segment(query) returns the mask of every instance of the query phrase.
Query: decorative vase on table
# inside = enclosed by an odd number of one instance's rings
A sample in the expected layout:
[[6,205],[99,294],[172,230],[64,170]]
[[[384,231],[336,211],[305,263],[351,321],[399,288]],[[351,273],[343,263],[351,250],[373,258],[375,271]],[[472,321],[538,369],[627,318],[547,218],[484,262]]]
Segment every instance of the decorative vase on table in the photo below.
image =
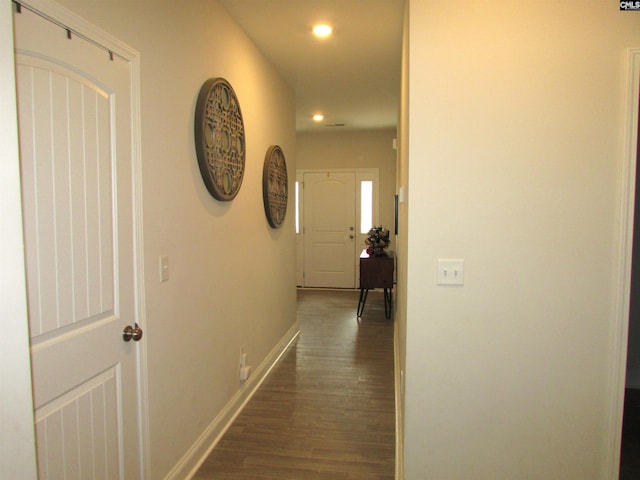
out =
[[389,246],[390,242],[389,237],[389,230],[381,226],[375,226],[368,232],[368,236],[365,240],[367,247],[366,251],[369,255],[380,256],[386,256],[386,250]]

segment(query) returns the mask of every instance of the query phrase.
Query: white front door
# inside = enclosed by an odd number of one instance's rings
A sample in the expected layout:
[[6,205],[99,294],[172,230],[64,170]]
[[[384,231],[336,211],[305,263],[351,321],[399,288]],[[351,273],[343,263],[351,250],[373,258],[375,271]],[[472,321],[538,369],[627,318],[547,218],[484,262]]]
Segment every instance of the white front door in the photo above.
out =
[[68,39],[66,30],[24,8],[14,16],[27,282],[39,479],[46,480],[93,478],[114,479],[141,478],[137,368],[139,343],[123,340],[123,327],[136,324],[132,161],[131,64],[75,35]]
[[320,173],[304,173],[304,287],[314,287],[355,288],[355,249],[356,245],[355,172],[324,172]]

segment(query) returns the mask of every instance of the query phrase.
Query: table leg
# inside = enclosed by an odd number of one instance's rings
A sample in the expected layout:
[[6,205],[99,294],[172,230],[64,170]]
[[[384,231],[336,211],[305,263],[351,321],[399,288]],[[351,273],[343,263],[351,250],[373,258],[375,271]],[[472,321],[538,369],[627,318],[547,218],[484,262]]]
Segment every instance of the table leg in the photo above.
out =
[[357,317],[361,317],[365,306],[368,294],[369,289],[360,289],[360,293],[358,306],[357,311]]
[[392,289],[390,288],[385,288],[384,290],[385,312],[385,317],[390,320],[392,308]]

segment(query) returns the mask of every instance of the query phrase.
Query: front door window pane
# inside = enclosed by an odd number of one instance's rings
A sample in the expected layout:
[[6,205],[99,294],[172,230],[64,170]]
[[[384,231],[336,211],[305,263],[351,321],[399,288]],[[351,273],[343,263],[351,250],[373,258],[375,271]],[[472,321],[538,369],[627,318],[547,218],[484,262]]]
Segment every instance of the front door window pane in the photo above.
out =
[[361,196],[360,201],[360,233],[365,234],[373,227],[373,181],[362,181],[360,187]]

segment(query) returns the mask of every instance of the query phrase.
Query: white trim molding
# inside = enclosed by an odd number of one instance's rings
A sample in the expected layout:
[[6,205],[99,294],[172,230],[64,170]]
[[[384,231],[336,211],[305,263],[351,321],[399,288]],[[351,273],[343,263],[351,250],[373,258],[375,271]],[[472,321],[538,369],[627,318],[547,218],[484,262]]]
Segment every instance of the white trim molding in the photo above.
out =
[[640,90],[640,48],[633,48],[628,51],[626,92],[624,107],[625,114],[624,125],[624,146],[619,187],[618,232],[618,239],[616,263],[614,320],[611,343],[610,383],[608,393],[608,416],[603,443],[603,470],[600,477],[604,480],[618,478],[619,470],[626,369],[628,333],[629,329],[629,307],[631,283],[631,270],[633,238],[636,166],[638,147],[638,122]]
[[37,475],[31,373],[24,256],[24,243],[22,213],[15,74],[14,41],[10,0],[0,0],[0,123],[2,127],[0,132],[0,189],[2,196],[0,203],[0,259],[1,268],[0,283],[0,419],[0,471],[3,477],[27,480],[37,480]]

